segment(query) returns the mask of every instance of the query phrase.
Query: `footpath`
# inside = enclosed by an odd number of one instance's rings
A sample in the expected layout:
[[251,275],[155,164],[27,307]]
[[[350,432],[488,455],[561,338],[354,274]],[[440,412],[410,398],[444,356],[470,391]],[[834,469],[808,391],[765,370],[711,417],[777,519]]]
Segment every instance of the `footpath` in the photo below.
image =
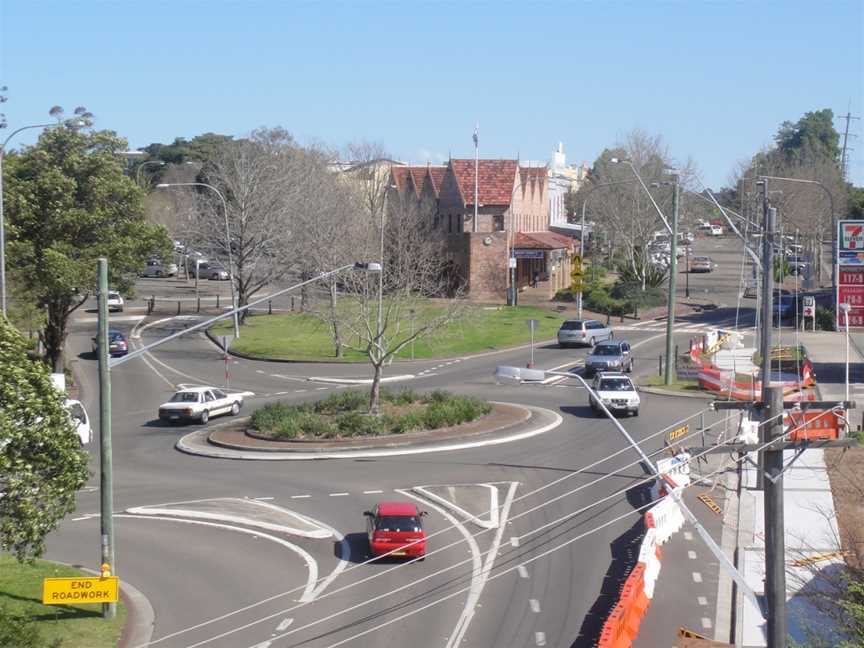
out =
[[[697,645],[686,635],[705,637],[704,645],[733,645],[751,648],[767,646],[766,625],[760,611],[747,600],[739,590],[733,599],[733,581],[688,523],[663,546],[663,570],[656,584],[655,596],[632,646],[638,648]],[[821,636],[830,645],[837,640],[824,615],[815,607],[809,594],[824,588],[824,579],[834,574],[843,558],[840,552],[840,528],[824,453],[822,449],[809,449],[796,458],[794,451],[786,451],[784,459],[789,466],[784,476],[785,538],[787,573],[787,612],[790,639],[805,646],[815,636]],[[709,495],[721,513],[713,518],[697,495],[710,490],[697,484],[684,493],[686,502],[758,596],[764,594],[764,504],[762,491],[756,489],[756,467],[744,461],[738,475],[730,470],[729,479],[711,487]],[[844,332],[798,332],[798,342],[806,347],[815,369],[819,398],[828,401],[845,400],[846,337]],[[849,398],[856,402],[856,409],[850,411],[850,428],[856,430],[864,414],[864,332],[850,335],[849,357],[850,361]]]

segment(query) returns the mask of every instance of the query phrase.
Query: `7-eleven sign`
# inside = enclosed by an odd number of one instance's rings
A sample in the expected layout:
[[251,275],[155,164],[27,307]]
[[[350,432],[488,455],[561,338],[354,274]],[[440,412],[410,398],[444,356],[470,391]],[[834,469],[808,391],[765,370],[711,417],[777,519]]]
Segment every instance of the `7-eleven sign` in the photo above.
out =
[[840,248],[846,250],[864,250],[864,221],[842,221],[840,224]]

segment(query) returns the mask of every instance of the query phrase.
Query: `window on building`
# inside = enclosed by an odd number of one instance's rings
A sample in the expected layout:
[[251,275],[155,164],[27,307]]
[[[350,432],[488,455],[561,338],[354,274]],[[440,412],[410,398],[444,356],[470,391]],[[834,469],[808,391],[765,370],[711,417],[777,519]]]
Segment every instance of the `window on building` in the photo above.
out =
[[504,217],[503,213],[498,215],[495,215],[494,220],[494,227],[495,231],[504,231]]
[[453,219],[452,214],[448,214],[448,233],[452,233],[453,229],[452,224]]

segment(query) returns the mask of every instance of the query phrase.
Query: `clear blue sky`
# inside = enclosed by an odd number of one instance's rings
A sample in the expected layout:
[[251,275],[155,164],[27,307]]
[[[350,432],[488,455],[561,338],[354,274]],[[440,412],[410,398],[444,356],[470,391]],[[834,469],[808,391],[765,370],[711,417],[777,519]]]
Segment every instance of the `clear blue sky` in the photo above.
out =
[[[862,116],[863,1],[790,1],[486,2],[376,1],[338,2],[155,0],[78,1],[0,0],[0,84],[10,87],[4,108],[10,128],[45,121],[49,107],[84,105],[98,116],[97,126],[117,130],[134,148],[207,132],[242,135],[259,126],[283,126],[302,141],[318,140],[335,147],[360,138],[382,142],[396,158],[414,162],[473,156],[471,135],[476,121],[480,123],[481,156],[547,160],[558,140],[563,142],[570,162],[590,161],[634,126],[662,136],[676,158],[694,157],[709,186],[723,186],[734,164],[770,143],[780,123],[821,108]],[[864,137],[853,140],[851,180],[864,185]],[[852,131],[864,135],[860,120]],[[17,143],[33,142],[22,134]]]

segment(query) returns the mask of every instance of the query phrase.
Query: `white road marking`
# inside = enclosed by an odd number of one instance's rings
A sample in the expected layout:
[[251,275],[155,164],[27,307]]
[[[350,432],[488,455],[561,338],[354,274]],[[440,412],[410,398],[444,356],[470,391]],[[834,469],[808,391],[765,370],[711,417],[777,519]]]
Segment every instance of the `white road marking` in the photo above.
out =
[[384,492],[383,490],[367,490],[362,492],[364,493],[362,494],[380,494]]
[[268,640],[266,640],[255,645],[251,648],[268,648],[272,645],[272,641]]
[[531,598],[533,599],[529,599],[529,606],[532,612],[535,613],[539,613],[540,611],[540,605],[539,600]]
[[514,536],[510,538],[510,542],[511,546],[516,547],[520,546],[519,545],[519,541],[518,537]]
[[302,499],[309,498],[312,496],[307,494],[305,495],[297,495],[291,496],[291,499]]
[[320,388],[316,388],[316,391],[326,390],[330,389],[327,387],[318,387]]
[[710,619],[705,617],[701,618],[702,627],[705,629],[709,629],[712,627],[712,623]]
[[275,499],[275,498],[271,496],[272,497],[256,497],[252,499],[254,499],[260,501],[269,501]]
[[329,496],[334,497],[348,496],[350,494],[347,492],[338,492],[336,493],[330,493]]
[[545,633],[539,631],[535,633],[535,642],[537,646],[546,646],[546,640]]
[[298,389],[297,391],[296,389],[294,393],[303,393],[309,390],[303,389]]
[[476,484],[480,486],[484,486],[490,490],[489,520],[485,520],[471,514],[451,501],[428,490],[428,486],[416,486],[412,490],[420,493],[425,497],[445,506],[465,517],[469,521],[485,529],[497,528],[499,523],[498,514],[498,488],[489,484]]
[[708,601],[706,597],[702,596],[697,596],[697,601],[700,606],[706,606],[708,605]]
[[697,557],[696,551],[688,550],[688,558],[692,560],[695,560]]
[[701,583],[703,580],[701,573],[697,572],[693,572],[692,575],[693,581],[697,583]]
[[292,392],[284,391],[283,391],[281,392],[277,392],[273,395],[286,395]]
[[100,513],[91,513],[89,514],[85,514],[81,516],[74,518],[71,519],[71,521],[79,521],[91,519],[96,517],[100,517]]
[[691,532],[687,531],[685,531],[684,534],[684,538],[689,541],[691,541],[693,540],[693,536]]
[[255,370],[256,373],[260,374],[264,374],[266,373],[262,370],[258,369],[259,370]]
[[278,624],[276,628],[277,632],[281,632],[288,628],[293,622],[293,618],[286,618]]
[[529,575],[527,569],[524,565],[519,565],[517,568],[518,573],[521,578],[526,579],[530,576]]
[[315,584],[318,579],[318,570],[317,563],[311,555],[300,547],[281,538],[264,533],[259,530],[252,530],[231,525],[204,521],[171,517],[165,517],[145,515],[123,514],[118,514],[114,517],[176,522],[177,523],[198,525],[229,530],[268,540],[286,547],[301,556],[306,563],[308,575],[306,585],[298,602],[308,602],[313,600],[315,595]]

